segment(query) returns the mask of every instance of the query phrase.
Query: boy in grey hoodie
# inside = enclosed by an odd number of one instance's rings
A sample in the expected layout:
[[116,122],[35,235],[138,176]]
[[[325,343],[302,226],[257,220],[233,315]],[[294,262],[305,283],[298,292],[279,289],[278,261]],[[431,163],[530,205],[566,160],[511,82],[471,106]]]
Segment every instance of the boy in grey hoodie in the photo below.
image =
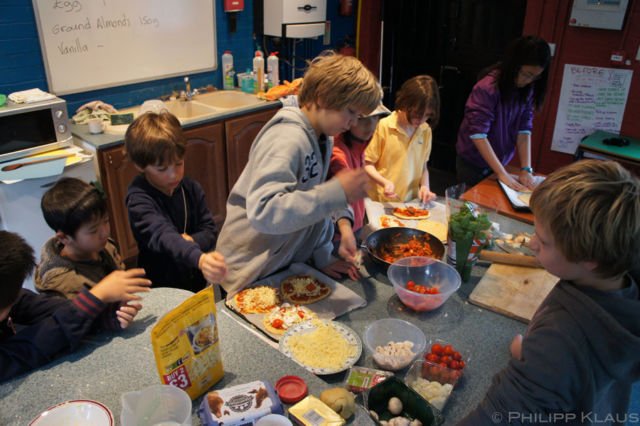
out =
[[640,180],[615,162],[588,160],[572,164],[551,174],[532,194],[531,207],[535,217],[535,235],[530,244],[542,266],[561,280],[538,309],[524,336],[516,336],[511,345],[512,358],[506,368],[495,376],[485,399],[459,424],[468,425],[522,424],[630,424],[640,421],[639,413],[628,413],[632,384],[640,379],[640,299],[638,286],[640,274],[632,269],[640,265]]
[[338,174],[332,179],[326,180],[333,143],[332,137],[349,129],[359,117],[373,111],[381,101],[381,90],[374,76],[355,58],[335,54],[317,57],[307,70],[298,99],[300,107],[284,107],[264,126],[251,147],[247,165],[231,191],[227,204],[227,216],[219,236],[217,247],[227,261],[228,274],[221,284],[231,297],[246,286],[295,262],[310,262],[318,269],[333,277],[339,277],[341,273],[353,273],[353,265],[331,257],[333,229],[331,214],[338,210],[346,210],[349,203],[365,197],[368,180],[364,170],[350,170]]

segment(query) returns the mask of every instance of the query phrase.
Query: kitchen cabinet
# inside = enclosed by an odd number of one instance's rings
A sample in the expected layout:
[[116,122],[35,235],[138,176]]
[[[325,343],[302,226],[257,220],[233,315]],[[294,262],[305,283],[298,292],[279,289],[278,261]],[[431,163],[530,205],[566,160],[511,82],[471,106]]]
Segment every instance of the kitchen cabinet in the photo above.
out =
[[227,149],[226,153],[227,165],[228,186],[229,192],[242,172],[247,163],[250,149],[255,138],[264,125],[275,115],[277,109],[257,113],[230,119],[225,122],[225,136]]
[[[202,187],[210,210],[219,229],[223,224],[226,213],[226,201],[231,187],[236,181],[246,164],[251,143],[264,124],[274,115],[278,109],[273,109],[252,113],[213,123],[209,123],[186,129],[184,133],[187,143],[185,155],[185,175],[197,181]],[[137,245],[130,228],[125,200],[129,184],[138,172],[125,155],[123,145],[119,145],[99,150],[97,154],[100,178],[106,194],[112,236],[118,243],[123,257],[127,264],[131,264],[138,252]]]
[[225,166],[225,148],[223,128],[223,123],[217,123],[212,125],[207,125],[190,129],[184,132],[187,143],[185,158],[185,175],[200,183],[205,194],[208,207],[212,213],[219,230],[224,222],[227,196],[227,170]]
[[117,242],[123,258],[129,265],[129,259],[137,255],[137,245],[130,229],[127,211],[125,201],[128,186],[132,180],[138,173],[132,162],[125,155],[123,144],[115,147],[107,149],[103,151],[99,151],[97,156],[101,182],[107,198],[107,205],[111,229],[111,235]]

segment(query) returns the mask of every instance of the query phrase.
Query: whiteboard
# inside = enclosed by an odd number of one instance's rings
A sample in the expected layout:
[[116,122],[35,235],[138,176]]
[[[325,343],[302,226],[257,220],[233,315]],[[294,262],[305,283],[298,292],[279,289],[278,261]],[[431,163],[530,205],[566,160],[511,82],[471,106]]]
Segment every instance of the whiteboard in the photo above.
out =
[[592,66],[565,64],[558,109],[551,146],[552,150],[570,154],[574,154],[583,136],[590,134],[597,129],[613,133],[619,133],[621,126],[633,73],[631,70],[596,67]]
[[33,0],[40,41],[50,92],[60,95],[98,89],[216,69],[215,0]]

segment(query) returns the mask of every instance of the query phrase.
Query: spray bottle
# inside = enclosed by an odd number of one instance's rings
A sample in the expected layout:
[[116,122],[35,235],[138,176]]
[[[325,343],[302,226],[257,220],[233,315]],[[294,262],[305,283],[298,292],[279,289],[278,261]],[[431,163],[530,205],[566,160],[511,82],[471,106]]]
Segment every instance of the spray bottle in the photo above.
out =
[[278,52],[272,52],[267,59],[267,69],[268,79],[270,87],[273,87],[279,85],[279,61],[277,55]]
[[235,73],[233,65],[233,57],[230,50],[226,50],[222,56],[222,62],[223,84],[223,89],[228,90],[232,90],[234,87],[234,75]]
[[264,86],[264,60],[262,52],[258,49],[255,53],[255,56],[253,60],[253,71],[255,74],[255,93],[263,92]]

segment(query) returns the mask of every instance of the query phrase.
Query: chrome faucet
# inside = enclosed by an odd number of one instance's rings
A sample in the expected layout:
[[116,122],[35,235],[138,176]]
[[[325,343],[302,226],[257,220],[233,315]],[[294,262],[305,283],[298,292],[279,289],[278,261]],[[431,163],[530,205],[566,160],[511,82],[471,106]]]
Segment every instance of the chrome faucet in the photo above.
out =
[[185,99],[184,100],[188,101],[192,100],[193,96],[199,93],[197,89],[191,90],[191,86],[190,81],[188,76],[184,76],[185,87],[185,91],[181,94],[181,98]]

